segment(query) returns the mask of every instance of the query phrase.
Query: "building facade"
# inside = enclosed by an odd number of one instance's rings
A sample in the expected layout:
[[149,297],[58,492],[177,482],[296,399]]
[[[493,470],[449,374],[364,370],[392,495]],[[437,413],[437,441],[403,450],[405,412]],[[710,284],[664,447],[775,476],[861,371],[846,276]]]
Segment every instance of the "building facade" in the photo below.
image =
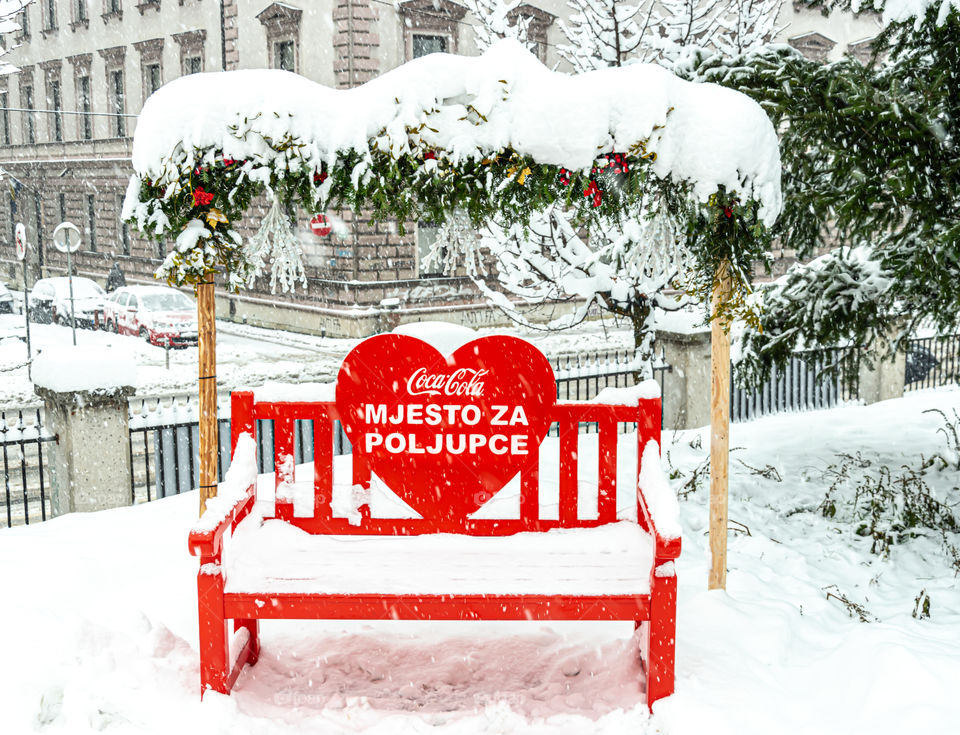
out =
[[[449,0],[307,0],[295,4],[246,0],[36,0],[19,15],[20,29],[5,45],[17,47],[5,58],[19,70],[0,77],[0,166],[5,186],[0,201],[0,280],[18,279],[13,243],[16,222],[26,224],[33,277],[63,274],[67,265],[50,240],[55,225],[68,220],[80,227],[84,241],[74,259],[76,272],[103,282],[112,264],[118,263],[129,282],[151,282],[166,245],[143,239],[119,217],[131,166],[131,141],[143,101],[161,85],[181,75],[244,68],[278,68],[298,73],[324,85],[340,88],[354,87],[410,59],[434,51],[476,54],[472,18],[463,6]],[[480,326],[498,322],[499,314],[486,306],[469,280],[435,273],[424,262],[435,230],[425,223],[407,223],[402,235],[395,223],[377,224],[347,212],[329,235],[317,237],[304,219],[299,224],[309,285],[291,294],[273,295],[265,282],[234,296],[221,291],[217,309],[226,316],[268,326],[283,326],[332,335],[366,335],[395,321],[439,318]],[[816,58],[836,58],[846,51],[862,53],[879,27],[878,19],[823,18],[819,13],[787,5],[783,12],[781,37]],[[523,5],[517,10],[528,17],[538,56],[551,67],[560,62],[555,46],[563,40],[556,19],[568,10],[563,0],[543,0],[539,6]],[[255,231],[262,210],[255,207],[243,224],[246,235]]]

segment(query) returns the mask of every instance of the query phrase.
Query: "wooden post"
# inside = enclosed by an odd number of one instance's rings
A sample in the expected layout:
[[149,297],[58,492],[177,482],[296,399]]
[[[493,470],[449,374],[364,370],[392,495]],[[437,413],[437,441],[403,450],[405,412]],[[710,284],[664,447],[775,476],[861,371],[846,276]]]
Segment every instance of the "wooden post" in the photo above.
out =
[[200,500],[199,511],[201,516],[205,509],[207,499],[216,495],[217,487],[218,422],[217,417],[215,300],[213,274],[208,274],[203,282],[197,284],[196,290],[198,314],[199,412],[199,480]]
[[711,353],[711,430],[710,453],[710,520],[709,533],[712,563],[708,584],[709,589],[725,589],[728,515],[728,476],[730,389],[730,342],[726,321],[716,317],[718,306],[729,298],[731,285],[728,267],[725,262],[720,267],[712,296],[712,309],[714,317],[711,323],[712,348]]

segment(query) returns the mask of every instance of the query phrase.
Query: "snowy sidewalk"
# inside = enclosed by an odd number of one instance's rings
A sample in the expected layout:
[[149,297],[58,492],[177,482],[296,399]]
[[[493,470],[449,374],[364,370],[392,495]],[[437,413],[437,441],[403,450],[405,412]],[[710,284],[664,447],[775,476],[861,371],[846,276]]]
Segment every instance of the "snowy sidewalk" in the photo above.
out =
[[[72,515],[34,526],[0,531],[0,561],[4,592],[0,628],[5,632],[0,679],[2,732],[235,733],[546,733],[793,734],[948,735],[960,721],[960,588],[940,544],[932,535],[892,546],[888,559],[870,553],[870,539],[855,535],[849,523],[824,518],[818,508],[831,482],[823,472],[841,452],[858,453],[896,468],[944,448],[940,417],[922,410],[960,408],[960,391],[940,390],[868,406],[772,417],[733,426],[731,472],[730,526],[747,530],[731,534],[728,592],[707,592],[707,493],[704,485],[681,503],[684,551],[677,568],[680,585],[676,693],[647,715],[629,624],[407,623],[265,622],[263,657],[243,674],[232,696],[209,695],[199,703],[195,586],[196,561],[187,554],[186,534],[196,515],[195,494],[97,514]],[[706,457],[705,430],[664,435],[664,456],[684,479]],[[857,602],[878,622],[861,623],[828,591]],[[960,484],[956,470],[931,474],[930,485],[944,492]],[[923,588],[931,599],[931,619],[913,618],[914,600]]]

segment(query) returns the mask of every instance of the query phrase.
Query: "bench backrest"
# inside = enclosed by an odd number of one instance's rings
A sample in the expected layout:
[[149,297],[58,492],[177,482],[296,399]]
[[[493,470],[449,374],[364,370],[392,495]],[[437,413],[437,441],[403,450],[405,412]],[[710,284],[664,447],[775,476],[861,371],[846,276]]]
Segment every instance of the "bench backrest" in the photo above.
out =
[[[505,535],[525,531],[545,531],[552,528],[597,526],[617,520],[617,462],[619,423],[637,423],[637,477],[631,477],[632,488],[636,488],[644,448],[650,440],[660,442],[661,403],[659,398],[643,398],[635,405],[618,405],[589,402],[557,402],[551,410],[550,419],[559,425],[559,518],[545,519],[540,517],[540,487],[538,453],[534,452],[530,464],[520,471],[520,518],[505,519],[450,518],[442,508],[416,508],[422,519],[374,519],[362,507],[360,524],[332,515],[334,427],[339,419],[335,402],[255,401],[253,392],[239,391],[232,394],[231,413],[231,448],[235,450],[239,434],[246,433],[256,437],[257,420],[271,420],[273,424],[275,480],[277,488],[287,488],[294,484],[294,430],[296,420],[313,421],[314,438],[313,508],[310,517],[294,517],[292,501],[285,491],[278,492],[274,515],[312,533],[403,535],[448,532],[475,535]],[[596,423],[598,428],[598,505],[596,518],[582,519],[578,517],[578,452],[580,423]],[[363,455],[355,444],[352,450],[353,484],[369,485],[371,475]],[[648,527],[646,505],[637,491],[637,518],[641,526]]]

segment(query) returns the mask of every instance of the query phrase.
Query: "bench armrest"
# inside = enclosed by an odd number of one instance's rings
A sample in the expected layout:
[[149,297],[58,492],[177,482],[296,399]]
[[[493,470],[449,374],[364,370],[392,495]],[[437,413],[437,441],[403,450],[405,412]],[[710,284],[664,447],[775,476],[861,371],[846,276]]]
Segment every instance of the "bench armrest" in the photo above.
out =
[[188,541],[191,553],[201,557],[201,563],[219,562],[223,533],[244,518],[253,505],[257,480],[256,445],[252,436],[243,432],[237,438],[231,465],[219,486],[217,496],[209,499],[203,514],[191,530]]
[[203,563],[219,560],[223,534],[236,523],[243,519],[252,507],[255,496],[255,484],[251,483],[241,497],[235,498],[231,504],[226,498],[217,497],[209,499],[205,512],[191,530],[188,539],[190,551],[193,555],[201,557]]
[[645,444],[641,459],[641,467],[638,479],[638,509],[650,532],[654,539],[655,548],[654,553],[657,565],[675,559],[679,556],[681,548],[679,514],[679,505],[675,494],[669,486],[660,463],[659,445],[654,439]]

